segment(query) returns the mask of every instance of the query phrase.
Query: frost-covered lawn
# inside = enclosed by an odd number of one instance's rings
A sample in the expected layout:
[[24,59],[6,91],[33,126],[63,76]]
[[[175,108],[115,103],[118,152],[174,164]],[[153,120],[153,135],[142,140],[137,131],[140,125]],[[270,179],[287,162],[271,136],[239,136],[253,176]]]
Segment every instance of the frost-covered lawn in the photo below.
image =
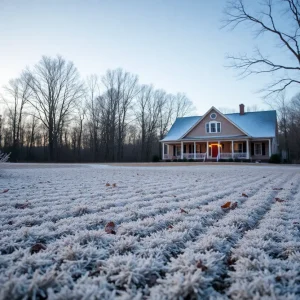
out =
[[0,299],[209,299],[300,299],[300,169],[296,167],[250,166],[137,167],[104,166],[98,165],[20,165],[7,166],[0,170]]

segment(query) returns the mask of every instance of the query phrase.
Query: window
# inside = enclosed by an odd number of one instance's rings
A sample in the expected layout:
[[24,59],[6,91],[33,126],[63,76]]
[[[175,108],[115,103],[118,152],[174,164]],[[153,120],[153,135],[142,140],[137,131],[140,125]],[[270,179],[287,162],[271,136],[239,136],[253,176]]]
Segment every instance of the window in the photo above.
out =
[[210,126],[210,131],[211,133],[215,133],[216,131],[216,123],[211,123]]
[[220,122],[212,121],[207,123],[206,124],[206,133],[220,133],[221,131],[221,124]]
[[254,155],[262,155],[262,143],[255,143],[254,146]]
[[176,145],[176,155],[179,156],[181,155],[181,145]]
[[210,118],[212,119],[216,119],[217,115],[216,113],[211,113]]

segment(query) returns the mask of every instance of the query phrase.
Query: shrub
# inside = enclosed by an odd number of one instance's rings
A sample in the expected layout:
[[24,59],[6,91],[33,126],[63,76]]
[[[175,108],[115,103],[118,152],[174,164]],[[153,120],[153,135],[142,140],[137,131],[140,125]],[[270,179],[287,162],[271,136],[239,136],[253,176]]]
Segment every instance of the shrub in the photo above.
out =
[[175,162],[178,162],[178,159],[174,159],[171,161]]
[[185,160],[181,159],[176,160],[179,162],[183,162]]
[[187,159],[187,158],[184,157],[182,161],[185,162],[189,161]]
[[159,160],[160,160],[158,155],[153,155],[152,160],[152,162],[159,162]]
[[233,158],[229,158],[228,161],[229,162],[233,162],[234,161]]
[[273,163],[278,164],[281,162],[281,158],[279,154],[272,154],[269,160],[269,163]]
[[188,162],[194,162],[196,160],[192,159],[188,159]]
[[169,159],[165,160],[165,162],[172,162],[170,161],[172,160]]

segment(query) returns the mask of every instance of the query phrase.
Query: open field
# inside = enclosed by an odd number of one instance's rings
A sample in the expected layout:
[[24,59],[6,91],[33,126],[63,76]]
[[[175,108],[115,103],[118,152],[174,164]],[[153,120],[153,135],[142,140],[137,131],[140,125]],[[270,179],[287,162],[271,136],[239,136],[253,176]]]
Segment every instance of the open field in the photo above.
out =
[[184,299],[300,299],[300,167],[235,165],[221,165],[184,166],[130,167],[95,165],[64,165],[12,164],[0,169],[0,299]]

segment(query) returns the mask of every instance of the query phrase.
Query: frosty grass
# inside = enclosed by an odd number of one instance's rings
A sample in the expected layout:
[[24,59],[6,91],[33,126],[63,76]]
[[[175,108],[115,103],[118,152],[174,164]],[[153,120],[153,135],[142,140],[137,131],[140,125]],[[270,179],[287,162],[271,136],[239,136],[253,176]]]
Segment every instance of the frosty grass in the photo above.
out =
[[[250,166],[133,167],[124,167],[93,165],[61,165],[49,167],[44,165],[27,165],[25,169],[22,164],[0,170],[0,299],[205,299],[300,299],[300,169],[296,167]],[[105,233],[105,224],[114,221],[116,234]],[[220,208],[228,201],[239,204],[235,210]],[[33,253],[32,247],[38,243],[46,247]]]

